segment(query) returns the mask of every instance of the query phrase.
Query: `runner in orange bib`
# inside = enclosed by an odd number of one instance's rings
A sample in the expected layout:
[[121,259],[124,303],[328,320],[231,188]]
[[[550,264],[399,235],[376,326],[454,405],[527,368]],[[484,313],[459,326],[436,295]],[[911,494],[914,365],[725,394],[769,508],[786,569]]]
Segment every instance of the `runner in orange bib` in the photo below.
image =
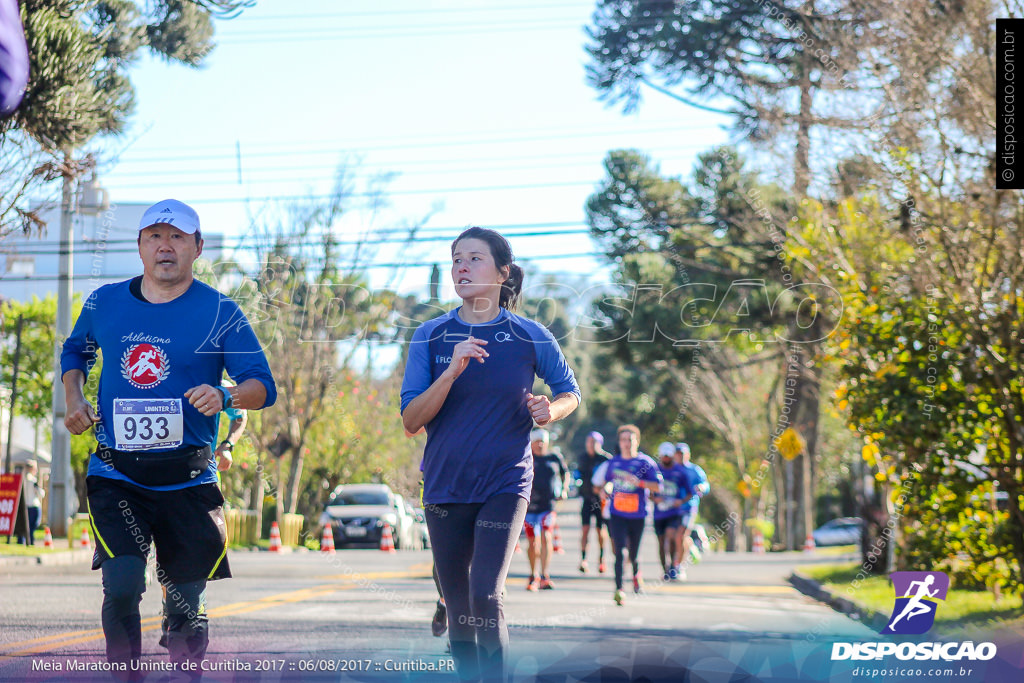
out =
[[639,593],[642,586],[639,564],[639,548],[645,522],[649,492],[660,493],[662,483],[662,477],[658,466],[653,459],[639,451],[640,431],[635,425],[625,425],[618,428],[619,454],[596,469],[591,482],[595,492],[602,500],[609,497],[604,485],[611,483],[609,528],[615,552],[615,587],[614,600],[619,605],[623,605],[624,597],[622,589],[624,564],[624,554],[628,548],[632,564],[634,593]]

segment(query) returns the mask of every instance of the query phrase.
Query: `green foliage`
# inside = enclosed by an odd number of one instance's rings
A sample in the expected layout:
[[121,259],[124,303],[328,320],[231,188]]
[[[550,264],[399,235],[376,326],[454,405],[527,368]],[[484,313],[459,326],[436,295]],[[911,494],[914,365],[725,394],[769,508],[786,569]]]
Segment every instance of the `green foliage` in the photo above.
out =
[[0,131],[21,130],[49,150],[80,147],[99,134],[121,132],[134,107],[134,93],[127,71],[144,48],[171,61],[196,67],[212,48],[213,27],[209,11],[185,0],[161,0],[157,2],[137,2],[126,0],[30,0],[21,4],[30,55],[30,81],[21,107]]

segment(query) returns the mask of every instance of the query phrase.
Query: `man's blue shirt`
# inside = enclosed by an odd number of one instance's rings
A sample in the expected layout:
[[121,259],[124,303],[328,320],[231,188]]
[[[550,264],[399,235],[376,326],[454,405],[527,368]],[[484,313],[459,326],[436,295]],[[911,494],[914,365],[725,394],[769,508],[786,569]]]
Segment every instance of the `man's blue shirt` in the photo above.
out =
[[700,496],[706,494],[710,488],[707,476],[703,469],[698,465],[691,463],[680,465],[686,472],[690,488],[694,494],[681,508],[684,511],[691,509],[695,510],[699,507],[700,501]]
[[659,467],[663,480],[661,497],[663,501],[655,504],[653,518],[659,520],[681,515],[688,507],[689,501],[684,502],[682,506],[676,506],[676,501],[685,498],[694,492],[690,484],[690,476],[682,465],[674,464],[667,469],[659,463]]
[[[165,303],[151,303],[139,299],[130,292],[130,280],[101,287],[89,296],[61,354],[61,374],[76,368],[88,375],[98,351],[104,358],[99,385],[97,412],[100,419],[94,431],[100,445],[121,450],[171,451],[183,447],[212,445],[216,438],[219,414],[205,417],[184,398],[184,391],[203,383],[218,387],[225,370],[237,384],[254,377],[266,387],[265,408],[276,402],[276,386],[263,351],[247,319],[234,301],[196,279],[180,297]],[[89,463],[88,474],[135,483],[93,454]],[[172,490],[216,481],[216,463],[212,461],[206,473],[185,484],[145,488]],[[175,424],[180,425],[180,438],[176,438]]]

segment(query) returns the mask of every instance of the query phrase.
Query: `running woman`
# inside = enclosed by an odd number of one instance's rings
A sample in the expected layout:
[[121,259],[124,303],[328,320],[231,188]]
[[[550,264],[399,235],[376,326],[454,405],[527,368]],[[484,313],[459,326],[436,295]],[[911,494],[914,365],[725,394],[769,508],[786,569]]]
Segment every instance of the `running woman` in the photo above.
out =
[[578,459],[577,466],[582,484],[580,489],[581,505],[581,559],[578,570],[582,573],[586,573],[588,566],[586,556],[592,518],[596,529],[598,552],[598,573],[603,574],[606,570],[604,557],[607,538],[601,500],[590,484],[595,470],[612,457],[603,450],[604,437],[600,432],[592,431],[586,436],[584,453]]
[[[142,276],[99,288],[90,295],[60,355],[67,409],[64,424],[72,434],[81,434],[94,426],[98,449],[90,457],[86,479],[90,522],[97,541],[92,568],[101,570],[103,591],[102,620],[108,660],[130,670],[141,656],[140,600],[145,588],[146,557],[152,544],[156,545],[159,582],[167,589],[168,645],[171,662],[198,667],[209,645],[205,601],[207,580],[229,578],[222,496],[217,484],[217,467],[211,447],[217,435],[218,414],[225,408],[263,409],[276,401],[276,386],[259,341],[236,303],[193,277],[193,264],[202,252],[203,242],[197,212],[177,200],[165,200],[147,208],[138,227],[138,247],[143,266]],[[104,358],[95,409],[86,399],[82,388],[99,352]],[[235,387],[220,386],[225,371],[238,383]]]
[[[553,336],[543,325],[512,313],[522,292],[523,270],[514,262],[509,242],[495,231],[474,227],[463,232],[452,244],[452,280],[463,305],[418,327],[410,344],[401,397],[402,418],[406,431],[413,433],[425,426],[428,434],[423,461],[425,510],[435,564],[447,607],[450,643],[458,674],[463,679],[503,680],[508,646],[508,632],[503,612],[502,591],[532,489],[533,471],[529,434],[534,423],[543,426],[568,416],[580,405],[580,389]],[[555,398],[532,394],[535,375],[546,381]]]
[[624,554],[628,548],[633,572],[633,590],[638,594],[643,586],[639,566],[639,549],[646,517],[649,492],[661,493],[662,477],[657,464],[647,455],[639,451],[640,429],[634,425],[623,425],[618,428],[618,440],[620,453],[594,471],[592,482],[596,493],[604,498],[608,496],[604,487],[611,482],[609,530],[611,534],[615,556],[615,584],[614,601],[621,606],[624,600],[623,587]]

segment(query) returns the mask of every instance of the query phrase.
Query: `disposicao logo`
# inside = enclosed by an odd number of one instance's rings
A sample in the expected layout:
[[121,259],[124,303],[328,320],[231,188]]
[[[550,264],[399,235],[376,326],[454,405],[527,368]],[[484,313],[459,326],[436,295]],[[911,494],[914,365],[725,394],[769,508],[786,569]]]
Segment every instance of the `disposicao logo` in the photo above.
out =
[[879,633],[886,634],[917,635],[926,633],[933,625],[939,600],[945,601],[949,588],[949,576],[942,572],[917,572],[907,571],[890,573],[896,597],[891,617],[885,628]]
[[[944,572],[895,572],[890,575],[896,596],[892,613],[885,627],[880,633],[884,635],[918,635],[926,633],[934,624],[938,602],[946,599],[950,585],[949,577]],[[831,660],[879,660],[889,655],[901,660],[983,661],[992,659],[997,653],[996,646],[990,642],[975,643],[971,641],[955,642],[889,642],[833,643]]]

